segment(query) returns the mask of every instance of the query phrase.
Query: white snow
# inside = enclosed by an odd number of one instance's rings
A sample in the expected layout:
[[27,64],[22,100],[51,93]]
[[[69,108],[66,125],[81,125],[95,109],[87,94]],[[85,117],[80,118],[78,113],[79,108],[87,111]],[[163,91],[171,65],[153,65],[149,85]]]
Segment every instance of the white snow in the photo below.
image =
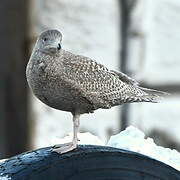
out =
[[136,128],[132,126],[129,126],[128,128],[116,135],[112,136],[107,144],[107,146],[116,147],[114,148],[119,148],[136,152],[143,154],[160,161],[165,163],[173,167],[178,170],[180,170],[180,153],[174,149],[173,150],[171,149],[162,147],[155,144],[153,139],[148,137],[149,138],[145,138],[145,134],[143,132]]
[[[2,176],[1,178],[0,176],[0,180],[8,180],[13,178],[6,176]],[[0,175],[1,177],[1,173]]]
[[2,163],[7,159],[0,159],[0,163]]

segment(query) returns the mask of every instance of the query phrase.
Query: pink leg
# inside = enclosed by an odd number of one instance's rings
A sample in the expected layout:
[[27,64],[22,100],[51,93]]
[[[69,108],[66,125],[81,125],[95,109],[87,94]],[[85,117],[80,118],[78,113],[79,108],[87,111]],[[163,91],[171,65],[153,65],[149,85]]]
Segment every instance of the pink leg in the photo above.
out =
[[56,152],[61,154],[64,153],[71,151],[77,147],[78,139],[77,134],[79,129],[80,121],[79,123],[80,115],[79,113],[75,113],[73,116],[73,138],[72,142],[60,145],[55,145],[54,150],[53,148],[53,152]]

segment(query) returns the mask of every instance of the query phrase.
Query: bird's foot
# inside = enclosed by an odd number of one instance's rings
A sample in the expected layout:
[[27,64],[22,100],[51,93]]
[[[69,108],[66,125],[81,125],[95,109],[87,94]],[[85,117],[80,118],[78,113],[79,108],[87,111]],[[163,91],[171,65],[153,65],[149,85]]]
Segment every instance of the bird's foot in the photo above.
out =
[[55,145],[51,148],[55,149],[65,146],[71,145],[72,143],[73,142],[68,142],[70,143],[58,144]]
[[56,145],[54,146],[52,151],[55,152],[60,153],[58,154],[62,154],[73,150],[77,147],[77,143],[71,142],[69,143]]

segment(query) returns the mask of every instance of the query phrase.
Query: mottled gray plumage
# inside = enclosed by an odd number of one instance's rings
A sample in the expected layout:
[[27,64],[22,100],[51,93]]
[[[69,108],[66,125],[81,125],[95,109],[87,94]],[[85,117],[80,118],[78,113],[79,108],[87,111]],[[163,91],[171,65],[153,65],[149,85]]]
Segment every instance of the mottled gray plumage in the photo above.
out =
[[[79,119],[79,115],[85,113],[90,113],[99,108],[110,108],[113,106],[134,102],[156,102],[159,95],[163,94],[163,92],[139,87],[137,82],[126,75],[122,73],[111,70],[91,59],[87,57],[79,55],[76,55],[62,49],[61,46],[62,36],[60,32],[56,30],[48,30],[41,34],[36,43],[29,61],[26,72],[28,83],[35,95],[43,102],[51,107],[61,110],[71,112],[74,117],[74,126],[77,132],[79,124],[77,119]],[[68,143],[68,148],[64,150],[62,146],[57,152],[66,152],[75,148],[76,145],[71,148]]]

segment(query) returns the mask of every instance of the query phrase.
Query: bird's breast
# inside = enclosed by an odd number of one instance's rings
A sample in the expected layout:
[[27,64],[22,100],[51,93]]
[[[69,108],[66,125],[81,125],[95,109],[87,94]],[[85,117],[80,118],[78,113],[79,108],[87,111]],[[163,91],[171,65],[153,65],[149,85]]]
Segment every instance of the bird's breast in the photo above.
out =
[[34,64],[33,63],[29,63],[27,67],[26,74],[28,82],[29,85],[36,97],[46,104],[54,108],[63,110],[67,111],[71,111],[72,107],[73,98],[70,92],[66,86],[66,84],[63,79],[64,79],[62,74],[61,73],[61,72],[56,69],[56,66],[51,64],[47,65],[42,62]]

